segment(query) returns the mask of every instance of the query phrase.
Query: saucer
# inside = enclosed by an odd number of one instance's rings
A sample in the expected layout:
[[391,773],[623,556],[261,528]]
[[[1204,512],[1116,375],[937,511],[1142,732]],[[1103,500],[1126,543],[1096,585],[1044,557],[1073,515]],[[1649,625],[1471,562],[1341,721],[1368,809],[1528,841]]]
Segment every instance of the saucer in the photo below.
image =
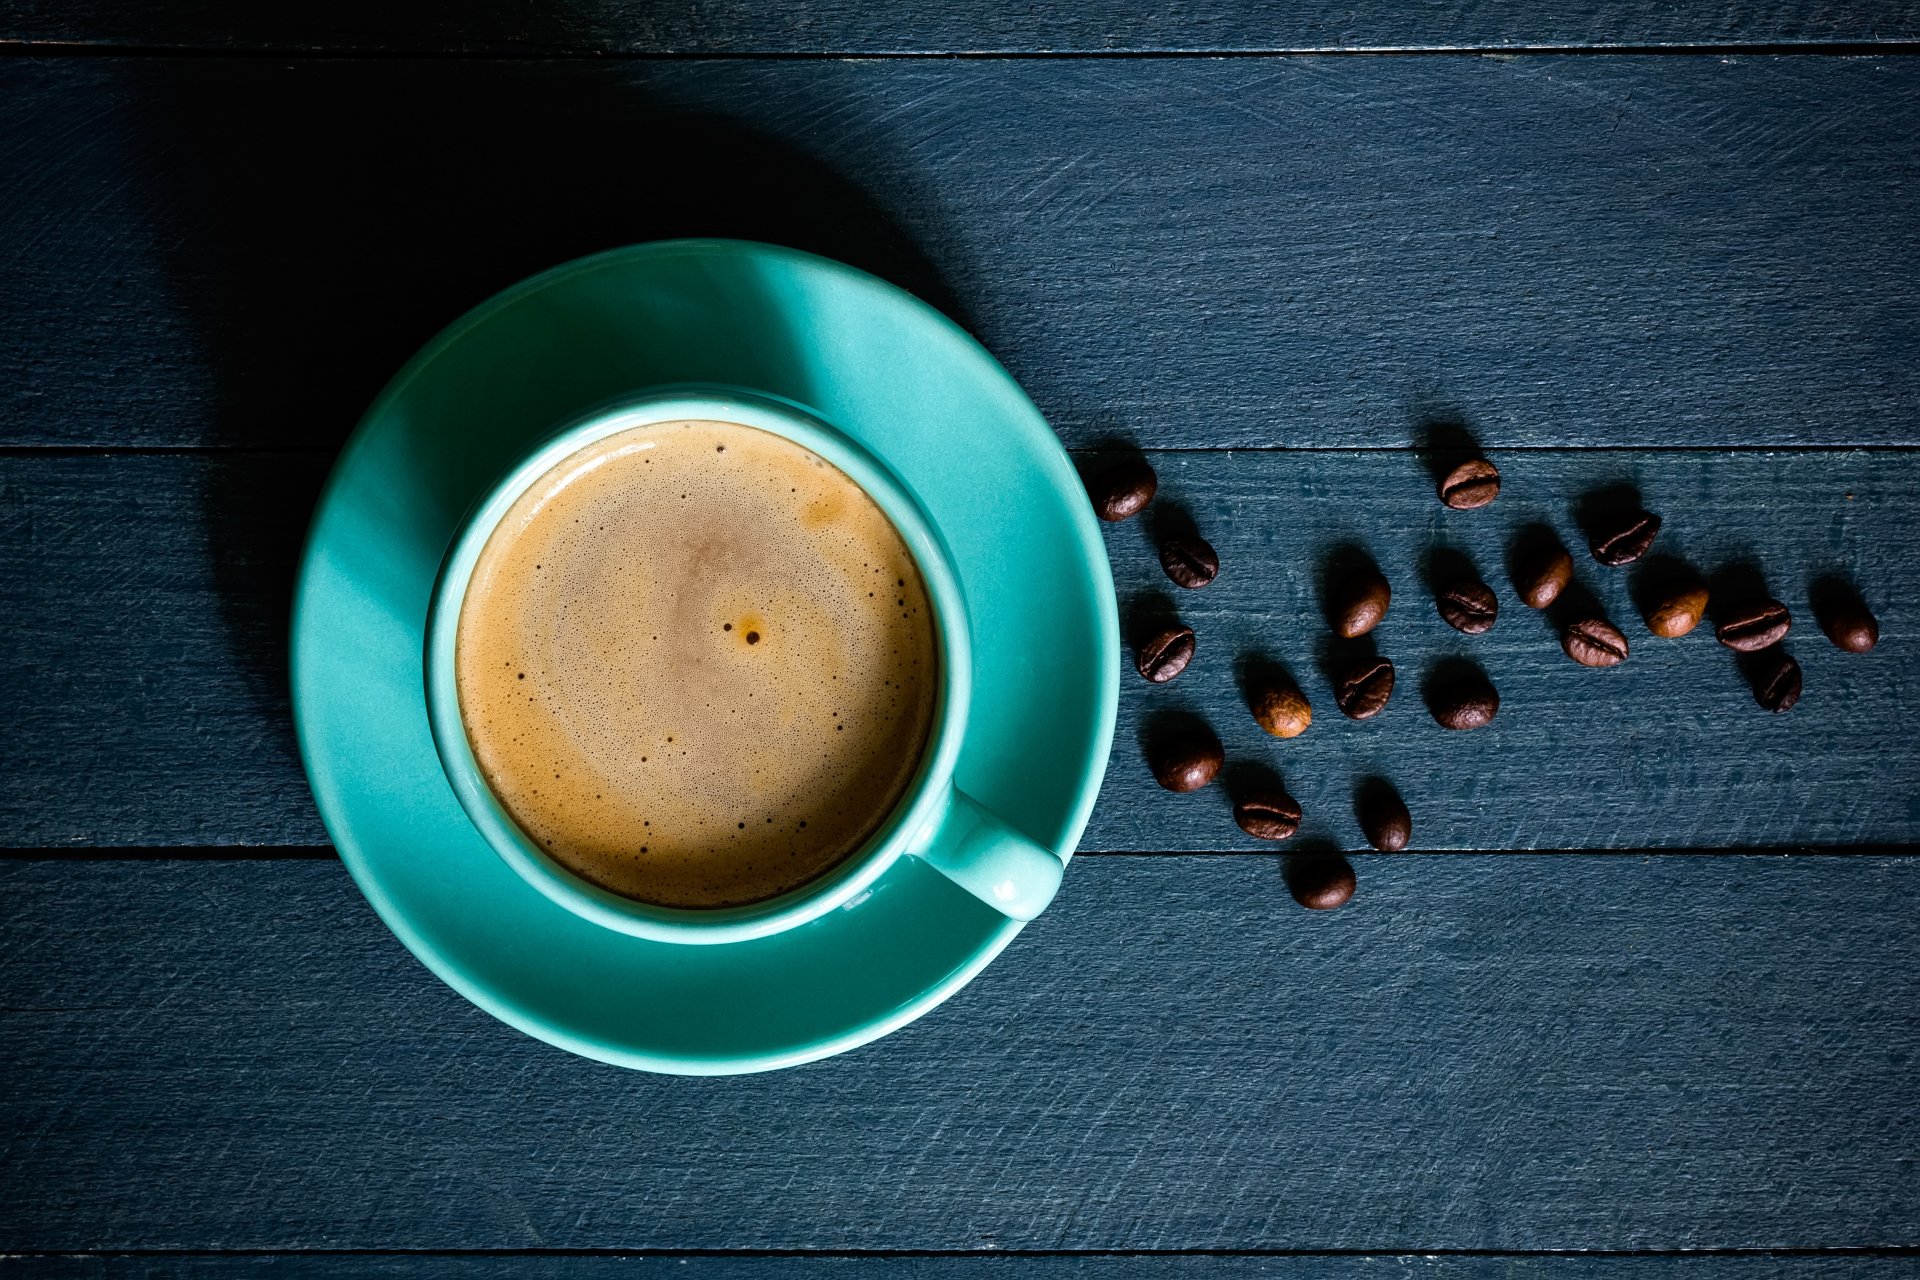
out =
[[994,358],[948,319],[903,291],[848,266],[789,249],[709,239],[634,246],[569,263],[497,294],[438,335],[383,391],[344,448],[318,504],[294,597],[292,699],[301,752],[320,813],[345,865],[381,918],[428,968],[479,1007],[554,1046],[617,1065],[682,1075],[766,1071],[829,1056],[882,1036],[930,1010],[982,970],[1022,929],[913,857],[901,859],[862,896],[816,921],[767,938],[705,947],[648,941],[594,925],[554,904],[509,869],[467,820],[441,769],[428,728],[421,664],[430,588],[463,512],[494,478],[552,427],[616,396],[659,384],[716,382],[795,399],[878,455],[915,491],[950,547],[971,618],[976,674],[969,728],[955,773],[958,785],[1035,841],[1068,856],[1088,821],[1113,739],[1119,667],[1116,599],[1102,541],[1075,470],[1036,408]]

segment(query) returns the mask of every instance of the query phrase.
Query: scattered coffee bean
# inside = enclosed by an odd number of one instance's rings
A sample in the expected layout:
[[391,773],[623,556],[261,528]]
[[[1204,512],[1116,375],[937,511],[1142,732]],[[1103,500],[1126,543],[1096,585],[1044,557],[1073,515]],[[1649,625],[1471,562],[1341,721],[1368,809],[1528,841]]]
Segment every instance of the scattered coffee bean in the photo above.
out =
[[1213,581],[1218,571],[1218,557],[1213,547],[1197,535],[1171,537],[1160,549],[1160,562],[1168,577],[1178,585],[1188,589],[1202,588]]
[[1373,629],[1387,614],[1391,599],[1390,585],[1377,569],[1370,566],[1354,572],[1334,584],[1330,593],[1329,606],[1330,620],[1336,633],[1344,638],[1355,638]]
[[1640,559],[1650,549],[1663,523],[1660,516],[1641,510],[1613,513],[1603,518],[1592,530],[1589,541],[1590,550],[1597,561],[1612,568],[1625,565]]
[[1567,626],[1562,635],[1563,648],[1569,657],[1579,664],[1589,667],[1608,667],[1620,664],[1627,659],[1629,650],[1627,639],[1619,630],[1603,620],[1590,618],[1575,621]]
[[1296,801],[1284,791],[1276,788],[1263,788],[1241,798],[1234,806],[1235,821],[1243,831],[1254,838],[1272,841],[1284,841],[1298,832],[1302,812]]
[[1311,723],[1312,713],[1308,699],[1291,679],[1277,671],[1259,675],[1250,688],[1249,706],[1255,719],[1267,733],[1282,739],[1291,739],[1305,732]]
[[1333,680],[1335,701],[1342,713],[1352,719],[1361,720],[1376,716],[1386,707],[1394,686],[1395,675],[1392,663],[1384,657],[1367,657],[1351,662],[1338,671]]
[[1431,693],[1430,708],[1433,718],[1444,728],[1455,731],[1476,729],[1492,722],[1499,708],[1498,692],[1482,672],[1474,671],[1449,678]]
[[1780,713],[1790,710],[1798,701],[1802,691],[1802,671],[1797,661],[1782,649],[1775,648],[1765,652],[1753,674],[1752,686],[1755,699],[1760,706],[1773,713]]
[[1436,602],[1440,616],[1453,628],[1463,633],[1473,635],[1484,633],[1493,627],[1497,619],[1498,601],[1492,589],[1476,579],[1453,582],[1439,591]]
[[1356,879],[1353,869],[1345,860],[1337,857],[1318,857],[1301,861],[1289,868],[1287,877],[1291,894],[1301,906],[1313,910],[1329,910],[1342,906],[1351,899],[1356,887]]
[[1791,614],[1779,601],[1769,599],[1733,610],[1717,625],[1716,634],[1719,641],[1728,648],[1742,652],[1756,652],[1776,644],[1788,634],[1791,626]]
[[1358,815],[1363,833],[1372,847],[1383,852],[1397,852],[1407,847],[1411,837],[1411,817],[1403,800],[1392,788],[1383,785],[1369,789],[1362,797]]
[[1571,582],[1573,567],[1571,555],[1557,542],[1537,546],[1526,551],[1515,566],[1514,586],[1522,602],[1533,609],[1544,609],[1551,605]]
[[1497,497],[1500,487],[1499,473],[1494,464],[1483,458],[1476,458],[1461,463],[1450,470],[1439,483],[1439,495],[1444,505],[1457,510],[1475,509],[1489,504]]
[[1177,625],[1162,629],[1140,646],[1136,656],[1136,666],[1141,676],[1153,683],[1164,683],[1173,679],[1184,671],[1194,656],[1196,645],[1195,634],[1189,626]]
[[1223,749],[1217,737],[1202,725],[1170,732],[1149,746],[1149,763],[1157,782],[1167,790],[1179,793],[1193,792],[1203,788],[1216,777],[1224,761]]
[[1821,619],[1822,629],[1834,645],[1845,651],[1858,654],[1868,652],[1876,646],[1878,638],[1877,620],[1862,602],[1848,601],[1837,607]]
[[1114,522],[1123,521],[1135,515],[1146,507],[1156,493],[1157,479],[1153,470],[1144,459],[1136,458],[1120,462],[1094,475],[1086,484],[1096,515],[1103,521]]
[[1645,621],[1651,633],[1664,638],[1676,638],[1689,634],[1699,623],[1707,610],[1709,595],[1707,588],[1695,582],[1685,582],[1668,588],[1656,600],[1646,614]]

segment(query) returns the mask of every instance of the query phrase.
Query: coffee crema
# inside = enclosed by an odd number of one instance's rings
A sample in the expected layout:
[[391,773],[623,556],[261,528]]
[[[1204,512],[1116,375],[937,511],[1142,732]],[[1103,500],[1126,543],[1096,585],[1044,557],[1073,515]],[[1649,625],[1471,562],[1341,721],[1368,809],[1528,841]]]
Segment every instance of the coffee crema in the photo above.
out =
[[569,456],[537,480],[514,504],[484,545],[459,612],[455,686],[470,746],[487,785],[523,831],[554,860],[592,883],[642,902],[693,909],[770,899],[824,873],[860,847],[902,800],[928,744],[940,681],[934,623],[922,577],[899,533],[869,495],[833,465],[779,435],[729,422],[676,421],[623,430]]

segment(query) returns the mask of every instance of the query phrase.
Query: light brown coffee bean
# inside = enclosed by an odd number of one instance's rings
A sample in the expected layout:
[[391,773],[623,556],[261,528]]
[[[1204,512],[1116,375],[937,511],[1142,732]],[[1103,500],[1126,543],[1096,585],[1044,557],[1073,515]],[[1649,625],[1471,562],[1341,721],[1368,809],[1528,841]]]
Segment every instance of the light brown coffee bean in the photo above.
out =
[[1355,638],[1373,629],[1387,614],[1391,601],[1391,588],[1384,576],[1375,568],[1368,567],[1353,571],[1334,584],[1330,594],[1329,608],[1330,620],[1336,633],[1344,638]]
[[1706,587],[1697,583],[1684,583],[1674,586],[1661,593],[1646,614],[1645,621],[1651,633],[1664,638],[1677,638],[1688,634],[1695,629],[1705,614],[1709,601],[1709,594]]
[[1089,496],[1098,517],[1103,521],[1114,522],[1123,521],[1135,515],[1149,504],[1157,490],[1157,478],[1152,468],[1143,458],[1133,458],[1117,463],[1094,475],[1086,482]]
[[1168,539],[1160,548],[1160,562],[1168,577],[1182,588],[1195,589],[1205,587],[1217,576],[1219,565],[1218,557],[1213,547],[1197,535],[1184,535]]
[[1457,510],[1475,509],[1489,504],[1498,496],[1500,485],[1499,473],[1494,464],[1483,458],[1476,458],[1461,463],[1448,471],[1439,484],[1439,495],[1444,505]]
[[1628,642],[1623,634],[1609,623],[1599,619],[1589,618],[1575,621],[1567,626],[1562,635],[1562,646],[1567,655],[1576,662],[1586,667],[1608,667],[1620,664],[1627,659],[1629,651]]
[[1166,683],[1184,672],[1197,650],[1195,635],[1190,627],[1176,625],[1163,628],[1143,643],[1136,654],[1136,668],[1141,676],[1153,683]]
[[1178,793],[1189,793],[1205,787],[1216,777],[1224,761],[1224,751],[1217,737],[1205,726],[1194,726],[1166,733],[1153,741],[1148,750],[1149,763],[1156,780],[1165,789]]
[[1336,856],[1305,859],[1288,869],[1289,890],[1301,906],[1311,910],[1328,910],[1340,907],[1351,899],[1356,889],[1356,878],[1352,867],[1343,859]]
[[1234,807],[1235,821],[1240,828],[1254,838],[1271,841],[1281,841],[1291,838],[1298,831],[1302,815],[1298,803],[1286,792],[1277,788],[1262,788],[1239,798]]
[[1291,739],[1305,732],[1311,723],[1312,713],[1308,699],[1292,680],[1277,672],[1262,674],[1255,679],[1250,690],[1249,703],[1253,716],[1266,732],[1278,738]]

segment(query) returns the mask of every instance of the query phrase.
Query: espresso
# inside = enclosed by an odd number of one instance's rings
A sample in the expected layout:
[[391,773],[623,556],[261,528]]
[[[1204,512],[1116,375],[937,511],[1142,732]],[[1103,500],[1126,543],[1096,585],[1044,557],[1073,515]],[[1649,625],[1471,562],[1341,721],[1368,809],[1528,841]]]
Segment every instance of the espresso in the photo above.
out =
[[844,473],[785,437],[717,421],[678,421],[625,430],[567,457],[519,497],[483,548],[458,618],[455,683],[470,745],[488,786],[524,832],[557,862],[607,890],[648,903],[697,909],[748,903],[779,895],[825,872],[860,847],[900,802],[926,748],[935,711],[939,662],[930,605],[921,576],[899,533],[873,500]]

